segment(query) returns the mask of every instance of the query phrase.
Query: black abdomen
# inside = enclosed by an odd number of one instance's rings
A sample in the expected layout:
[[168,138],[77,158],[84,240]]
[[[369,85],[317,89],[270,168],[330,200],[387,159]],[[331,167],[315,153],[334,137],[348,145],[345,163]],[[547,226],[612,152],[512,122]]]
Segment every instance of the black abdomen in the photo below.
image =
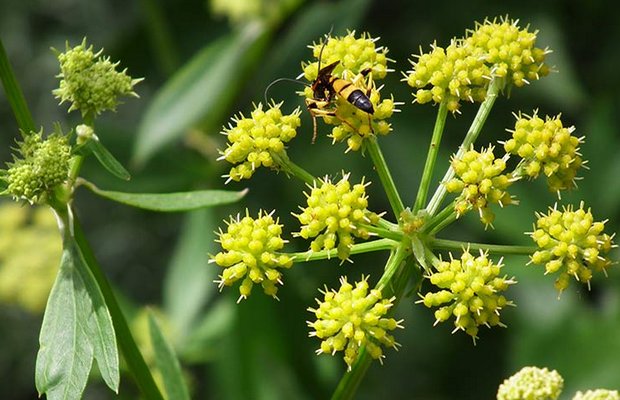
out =
[[353,105],[357,108],[369,114],[373,114],[374,110],[373,106],[369,98],[360,90],[356,89],[347,97],[347,101]]

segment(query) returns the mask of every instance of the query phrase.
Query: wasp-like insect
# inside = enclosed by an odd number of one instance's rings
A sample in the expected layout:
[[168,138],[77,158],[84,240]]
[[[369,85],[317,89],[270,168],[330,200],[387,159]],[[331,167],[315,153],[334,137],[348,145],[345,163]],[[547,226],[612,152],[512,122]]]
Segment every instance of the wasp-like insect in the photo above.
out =
[[333,71],[341,61],[336,61],[322,68],[321,69],[322,54],[330,35],[328,34],[320,50],[318,62],[318,71],[316,79],[309,85],[306,84],[296,79],[282,78],[277,79],[267,86],[265,93],[265,100],[267,103],[267,91],[276,83],[283,81],[290,81],[310,86],[314,97],[305,99],[306,106],[313,120],[313,134],[312,143],[315,142],[317,135],[317,125],[316,118],[328,116],[335,117],[355,130],[349,123],[337,115],[334,105],[334,99],[336,95],[344,99],[349,103],[360,110],[368,114],[369,118],[369,126],[372,131],[372,127],[370,122],[371,117],[374,113],[374,107],[369,97],[372,88],[367,89],[366,94],[362,89],[357,86],[357,82],[360,78],[364,78],[371,72],[371,68],[364,69],[360,73],[353,81],[332,75]]
[[[324,43],[319,57],[317,77],[310,87],[313,93],[313,98],[306,100],[306,105],[313,119],[314,129],[312,142],[314,142],[317,136],[316,125],[316,116],[333,116],[337,117],[335,110],[329,107],[333,102],[334,96],[338,95],[357,108],[371,116],[374,112],[374,107],[368,96],[370,95],[370,88],[366,94],[351,81],[331,75],[333,71],[340,62],[336,61],[320,69],[322,51],[325,45]],[[360,75],[364,77],[370,73],[371,68],[361,71]],[[345,120],[340,120],[344,123],[348,124]]]

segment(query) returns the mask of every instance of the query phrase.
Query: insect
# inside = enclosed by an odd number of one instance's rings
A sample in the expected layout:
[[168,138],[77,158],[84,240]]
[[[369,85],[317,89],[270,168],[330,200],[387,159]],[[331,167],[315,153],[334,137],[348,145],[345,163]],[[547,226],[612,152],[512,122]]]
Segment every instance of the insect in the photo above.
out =
[[[368,114],[370,121],[370,117],[374,112],[374,107],[368,96],[370,95],[370,88],[365,94],[354,82],[343,78],[339,78],[332,75],[333,71],[341,61],[336,61],[320,69],[322,52],[325,45],[324,43],[319,56],[318,69],[317,77],[310,87],[313,93],[313,98],[306,100],[306,105],[313,119],[314,129],[312,142],[314,143],[317,135],[316,126],[316,116],[333,116],[337,117],[335,110],[328,108],[333,102],[334,95],[337,95],[343,98],[352,105]],[[364,77],[370,73],[371,69],[369,68],[361,71],[360,76]],[[342,122],[350,126],[346,121],[341,119]]]
[[267,103],[267,91],[276,83],[283,81],[290,81],[306,85],[310,87],[314,96],[305,100],[306,106],[313,120],[313,132],[312,143],[315,142],[317,135],[317,117],[331,116],[335,117],[355,130],[351,124],[338,116],[334,107],[334,99],[336,95],[344,99],[349,103],[360,110],[368,114],[369,124],[372,131],[371,121],[371,117],[374,113],[374,107],[369,97],[372,88],[368,88],[365,93],[361,88],[357,86],[357,81],[365,77],[371,72],[371,68],[364,69],[360,73],[354,80],[350,80],[337,77],[331,74],[341,61],[336,61],[322,68],[321,69],[322,55],[330,35],[329,33],[320,50],[318,64],[318,71],[316,79],[309,85],[295,79],[283,78],[277,79],[269,84],[265,91],[265,100]]

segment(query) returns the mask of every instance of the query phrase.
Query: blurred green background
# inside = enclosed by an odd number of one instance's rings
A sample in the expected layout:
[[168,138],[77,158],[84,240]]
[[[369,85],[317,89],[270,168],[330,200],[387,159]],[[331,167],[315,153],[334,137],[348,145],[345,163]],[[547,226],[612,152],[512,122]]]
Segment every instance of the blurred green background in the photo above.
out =
[[[486,17],[509,16],[540,31],[536,45],[554,50],[547,60],[560,72],[499,99],[481,135],[479,145],[507,138],[505,129],[514,124],[513,112],[558,115],[586,138],[581,150],[591,169],[582,171],[579,190],[563,195],[560,204],[586,202],[598,220],[608,219],[607,232],[618,232],[620,224],[620,134],[620,28],[617,9],[610,1],[521,1],[517,2],[463,1],[428,2],[351,0],[339,1],[265,0],[261,1],[151,0],[81,0],[33,1],[1,0],[0,5],[0,34],[36,122],[49,131],[54,120],[69,128],[79,121],[50,95],[57,82],[57,62],[50,49],[79,44],[83,37],[127,68],[130,75],[146,79],[136,87],[141,99],[129,99],[118,111],[97,120],[98,136],[132,170],[132,183],[120,183],[99,170],[95,162],[86,165],[84,175],[104,189],[162,192],[200,188],[225,188],[221,176],[229,166],[214,162],[226,139],[218,133],[232,115],[250,112],[252,103],[262,101],[264,88],[276,78],[298,76],[301,61],[310,59],[309,45],[331,29],[337,36],[351,29],[380,37],[379,45],[387,46],[396,72],[387,77],[383,91],[406,103],[393,119],[394,132],[380,142],[406,204],[413,201],[437,109],[412,103],[409,88],[400,81],[412,55],[435,41],[442,47]],[[188,214],[154,214],[107,202],[81,190],[75,202],[96,254],[135,322],[136,336],[141,336],[140,314],[145,304],[156,308],[182,360],[194,399],[328,399],[345,368],[340,357],[314,356],[319,341],[307,337],[306,319],[321,286],[335,287],[340,274],[356,281],[363,273],[377,279],[388,254],[354,258],[355,263],[319,262],[297,264],[286,276],[277,302],[258,291],[238,306],[236,287],[219,293],[212,281],[219,271],[207,262],[209,253],[218,251],[212,242],[223,219],[242,210],[274,209],[289,232],[298,228],[291,214],[302,203],[304,186],[295,180],[260,169],[250,181],[228,184],[227,189],[251,188],[241,204]],[[595,277],[591,291],[573,284],[558,300],[551,277],[542,276],[541,268],[525,267],[526,257],[506,258],[507,271],[520,282],[508,292],[518,305],[502,313],[508,329],[482,329],[476,347],[464,333],[450,334],[451,325],[432,327],[434,316],[410,295],[395,312],[407,328],[395,334],[402,347],[399,352],[388,351],[384,366],[374,362],[358,393],[358,399],[492,399],[501,381],[527,364],[557,369],[565,378],[564,398],[571,398],[575,391],[598,388],[620,389],[620,273],[613,268],[608,278]],[[0,399],[35,399],[34,367],[41,316],[10,304],[0,304]],[[537,182],[514,189],[522,205],[499,210],[494,230],[485,231],[475,216],[462,218],[441,237],[492,243],[527,244],[535,210],[544,211],[558,199]],[[372,211],[390,209],[367,157],[344,153],[344,145],[331,146],[322,123],[316,145],[311,144],[311,121],[305,112],[302,128],[288,151],[293,160],[317,176],[351,170],[355,181],[368,176]],[[450,154],[460,142],[477,108],[465,103],[460,116],[448,119],[436,179],[442,176]],[[0,160],[9,161],[9,149],[17,135],[17,127],[4,96],[0,96]],[[269,93],[289,112],[301,104],[295,84],[281,83]],[[84,395],[88,399],[115,398],[95,376]],[[118,398],[134,399],[139,392],[125,375]],[[222,7],[237,8],[236,17],[222,15]],[[303,251],[305,244],[292,240],[290,248]]]

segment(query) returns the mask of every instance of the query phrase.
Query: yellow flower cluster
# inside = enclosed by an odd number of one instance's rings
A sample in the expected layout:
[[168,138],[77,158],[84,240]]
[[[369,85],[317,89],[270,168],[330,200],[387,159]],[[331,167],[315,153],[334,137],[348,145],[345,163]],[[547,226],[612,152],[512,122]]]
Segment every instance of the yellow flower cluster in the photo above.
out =
[[497,400],[557,400],[563,389],[564,381],[561,375],[555,370],[550,371],[546,368],[528,367],[524,367],[518,372],[503,382],[498,389]]
[[[328,124],[335,125],[330,135],[334,143],[347,140],[347,151],[351,150],[356,151],[362,148],[363,140],[373,135],[387,135],[391,130],[391,126],[387,121],[396,110],[397,103],[391,98],[382,100],[379,91],[374,82],[384,78],[389,70],[387,66],[388,59],[386,55],[388,51],[385,47],[379,47],[375,45],[376,40],[365,34],[355,38],[355,32],[350,32],[344,37],[331,37],[325,42],[316,43],[310,46],[317,61],[302,63],[303,75],[309,82],[313,82],[317,79],[319,63],[322,68],[334,62],[339,62],[331,74],[335,77],[351,81],[353,85],[368,97],[374,108],[374,113],[370,114],[356,107],[337,94],[333,94],[332,102],[312,111]],[[309,102],[313,101],[315,95],[310,87],[306,87],[303,94]]]
[[488,227],[494,221],[495,215],[489,206],[493,204],[505,205],[516,204],[516,202],[506,190],[515,180],[508,174],[501,173],[505,170],[507,157],[496,159],[493,153],[493,147],[478,152],[472,148],[459,158],[453,157],[451,163],[456,175],[454,178],[444,183],[448,192],[460,194],[455,203],[455,210],[459,216],[472,209],[478,210],[482,222]]
[[375,289],[370,290],[366,277],[352,286],[344,277],[340,279],[341,285],[338,291],[325,289],[323,300],[317,300],[318,308],[307,309],[316,315],[316,322],[308,321],[308,326],[314,330],[309,336],[315,336],[322,340],[320,347],[316,354],[334,354],[339,351],[344,351],[344,359],[350,369],[358,355],[360,349],[363,345],[372,358],[381,360],[384,356],[382,346],[397,348],[397,343],[389,332],[397,328],[402,328],[401,322],[385,316],[392,306],[395,298],[383,299],[380,291]]
[[606,221],[595,222],[590,209],[585,210],[583,201],[577,211],[571,206],[565,208],[561,211],[555,208],[550,208],[548,214],[537,213],[537,219],[534,232],[531,233],[531,237],[540,249],[531,256],[531,262],[535,264],[544,264],[547,274],[559,272],[560,274],[555,282],[556,289],[561,292],[567,288],[572,277],[581,282],[589,283],[595,270],[605,273],[613,264],[608,254],[614,246],[613,237],[603,232]]
[[354,237],[365,239],[369,238],[369,232],[360,224],[375,224],[380,216],[367,210],[368,200],[363,182],[352,186],[349,181],[349,174],[345,174],[340,181],[333,183],[326,176],[319,187],[315,185],[307,196],[307,207],[302,209],[301,213],[296,216],[302,225],[301,230],[297,235],[305,239],[316,238],[312,241],[310,250],[314,252],[322,250],[330,250],[337,248],[338,259],[346,260],[350,253],[350,249],[354,242]]
[[484,100],[489,83],[494,77],[506,79],[506,83],[519,87],[548,74],[550,69],[544,62],[546,54],[550,51],[535,47],[536,33],[518,27],[517,21],[503,20],[499,22],[485,20],[484,24],[479,24],[463,38],[452,40],[447,49],[433,44],[430,52],[412,56],[416,59],[411,61],[413,68],[406,77],[407,84],[416,90],[414,94],[415,101],[421,104],[432,102],[436,104],[445,102],[449,111],[458,112],[461,101],[480,102]]
[[576,187],[575,178],[578,170],[584,163],[579,152],[579,145],[583,142],[583,138],[573,137],[574,127],[564,128],[559,115],[553,118],[548,116],[543,121],[535,112],[533,116],[518,115],[511,138],[503,144],[507,153],[518,155],[523,161],[520,170],[529,177],[536,178],[542,173],[547,177],[547,183],[551,191],[556,192]]
[[240,293],[240,300],[248,297],[254,284],[261,284],[265,293],[275,298],[278,289],[276,284],[282,284],[281,273],[277,268],[290,268],[293,264],[293,258],[287,255],[278,253],[284,246],[286,241],[281,238],[282,226],[269,214],[260,211],[257,219],[251,218],[246,210],[246,217],[231,218],[226,232],[219,231],[219,242],[224,250],[211,258],[210,262],[214,262],[224,269],[217,282],[220,287],[229,286],[243,278],[239,289]]
[[291,114],[283,115],[280,108],[282,104],[272,104],[265,112],[260,102],[251,113],[250,118],[241,116],[233,118],[234,125],[229,125],[222,133],[228,137],[228,146],[224,151],[220,151],[221,157],[217,160],[225,160],[234,165],[227,176],[227,182],[231,180],[237,181],[250,178],[258,167],[263,166],[276,169],[277,164],[274,160],[274,155],[286,157],[285,144],[297,135],[296,129],[300,126],[300,109],[294,110]]
[[48,208],[39,207],[30,209],[11,202],[0,203],[0,301],[17,305],[33,313],[42,313],[45,307],[49,293],[54,282],[58,270],[62,249],[62,245],[55,218]]
[[616,390],[596,389],[598,390],[589,390],[585,392],[578,391],[575,395],[572,400],[620,400],[620,393]]
[[452,316],[456,317],[454,332],[460,329],[476,340],[480,325],[493,326],[505,326],[500,322],[499,311],[507,305],[513,305],[500,293],[505,291],[512,284],[517,283],[511,278],[499,277],[502,266],[501,261],[495,265],[482,250],[477,258],[466,250],[459,259],[454,259],[450,254],[450,261],[439,261],[435,267],[437,272],[433,273],[428,277],[431,283],[442,290],[428,293],[419,301],[429,308],[434,307],[441,307],[435,311],[436,323],[447,321]]

